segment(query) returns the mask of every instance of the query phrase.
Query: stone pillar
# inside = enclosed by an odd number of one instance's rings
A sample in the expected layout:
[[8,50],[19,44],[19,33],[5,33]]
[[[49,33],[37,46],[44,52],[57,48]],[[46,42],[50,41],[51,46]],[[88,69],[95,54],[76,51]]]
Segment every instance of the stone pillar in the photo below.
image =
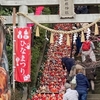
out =
[[[23,17],[25,16],[19,15],[18,20],[18,27],[25,27],[27,24],[27,18]],[[19,12],[21,12],[25,14],[28,14],[28,6],[24,5],[21,5],[19,8]],[[24,87],[24,91],[22,92],[23,94],[22,100],[27,100],[27,87]]]
[[[18,20],[18,27],[25,27],[27,24],[27,18],[23,17],[25,16],[19,15]],[[28,6],[24,5],[21,5],[19,8],[19,12],[21,12],[25,14],[28,14]]]

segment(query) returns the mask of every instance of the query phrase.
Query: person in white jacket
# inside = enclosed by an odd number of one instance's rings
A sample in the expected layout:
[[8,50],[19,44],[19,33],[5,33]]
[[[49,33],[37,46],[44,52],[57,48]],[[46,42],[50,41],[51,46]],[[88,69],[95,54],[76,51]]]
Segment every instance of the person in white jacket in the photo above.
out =
[[76,90],[72,90],[71,87],[72,86],[68,83],[65,83],[65,86],[66,92],[63,96],[63,100],[78,100],[78,96],[79,96],[77,91]]

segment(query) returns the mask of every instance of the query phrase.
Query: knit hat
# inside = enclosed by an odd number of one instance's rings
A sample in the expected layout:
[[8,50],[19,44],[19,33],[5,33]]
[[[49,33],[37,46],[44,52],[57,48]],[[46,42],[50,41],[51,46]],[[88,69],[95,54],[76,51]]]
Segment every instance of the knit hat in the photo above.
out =
[[66,89],[71,88],[71,85],[69,83],[65,83],[65,87]]

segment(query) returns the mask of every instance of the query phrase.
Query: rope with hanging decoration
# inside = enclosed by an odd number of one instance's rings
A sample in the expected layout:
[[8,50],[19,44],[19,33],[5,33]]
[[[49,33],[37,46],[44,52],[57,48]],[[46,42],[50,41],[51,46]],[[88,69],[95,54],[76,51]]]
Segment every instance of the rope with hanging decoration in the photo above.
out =
[[27,18],[32,22],[37,25],[36,30],[36,36],[40,36],[39,33],[39,27],[40,27],[46,30],[51,32],[50,43],[53,43],[53,37],[54,33],[67,34],[67,43],[69,46],[70,44],[68,41],[70,41],[69,36],[69,34],[73,34],[76,33],[81,32],[81,42],[84,42],[85,40],[84,34],[84,30],[86,30],[86,29],[91,27],[91,26],[95,25],[95,30],[94,35],[99,35],[99,31],[97,23],[98,22],[100,21],[100,18],[97,19],[93,22],[92,23],[85,26],[81,28],[74,30],[69,31],[57,30],[52,29],[45,26],[41,24],[40,24],[34,20],[29,17],[28,16],[28,15],[21,12],[17,12],[17,15],[21,15]]
[[3,16],[0,16],[0,20],[3,22],[6,20]]

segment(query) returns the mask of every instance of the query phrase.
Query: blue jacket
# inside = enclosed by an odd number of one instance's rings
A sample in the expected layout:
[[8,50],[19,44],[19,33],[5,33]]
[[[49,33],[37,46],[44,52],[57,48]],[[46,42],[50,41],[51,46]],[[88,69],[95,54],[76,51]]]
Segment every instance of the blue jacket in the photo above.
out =
[[90,85],[86,76],[81,73],[78,73],[76,76],[76,85],[77,83],[76,90],[78,91],[82,90],[87,92],[87,90],[90,86]]

